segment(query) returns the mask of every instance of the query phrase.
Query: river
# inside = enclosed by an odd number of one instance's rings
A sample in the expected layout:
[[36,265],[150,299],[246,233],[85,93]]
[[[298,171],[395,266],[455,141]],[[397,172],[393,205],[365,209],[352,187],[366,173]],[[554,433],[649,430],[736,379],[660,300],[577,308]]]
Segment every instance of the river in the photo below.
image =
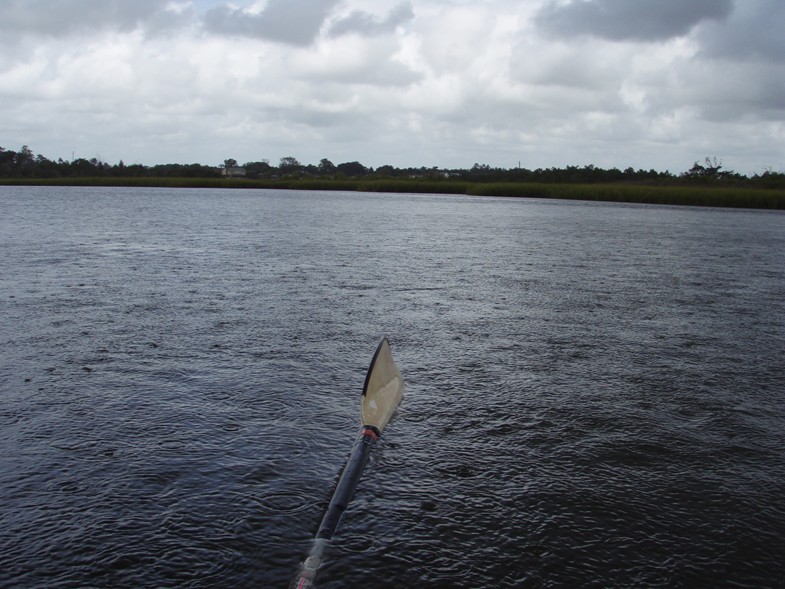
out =
[[319,575],[319,588],[770,587],[782,587],[785,546],[785,214],[779,212],[454,196],[244,190],[0,187],[0,586],[7,588],[286,587],[298,569],[359,427],[359,399],[367,367],[380,336],[387,335],[407,386],[404,401],[376,448]]

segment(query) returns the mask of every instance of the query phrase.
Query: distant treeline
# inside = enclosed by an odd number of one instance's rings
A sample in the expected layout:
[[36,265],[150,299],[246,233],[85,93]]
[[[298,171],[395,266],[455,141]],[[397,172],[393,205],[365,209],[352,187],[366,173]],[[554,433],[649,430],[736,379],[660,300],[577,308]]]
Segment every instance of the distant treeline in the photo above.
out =
[[380,180],[385,179],[480,183],[588,184],[621,184],[659,186],[704,186],[785,189],[785,173],[768,171],[749,177],[723,168],[722,162],[715,158],[706,158],[701,162],[696,162],[688,170],[678,174],[658,171],[628,168],[621,170],[617,168],[605,169],[591,165],[544,168],[532,170],[520,167],[505,169],[477,163],[468,169],[445,169],[436,167],[400,168],[390,165],[367,167],[357,161],[335,164],[324,158],[317,164],[302,164],[292,156],[282,158],[276,167],[265,160],[249,162],[240,165],[233,159],[224,160],[223,165],[213,166],[198,164],[161,164],[150,166],[135,164],[126,165],[123,161],[111,165],[96,158],[53,161],[41,155],[37,155],[25,145],[18,152],[0,147],[0,178],[25,180],[50,179],[76,180],[80,178],[130,179],[155,178],[185,178],[218,179],[228,175],[232,180],[266,180],[270,181],[313,180]]

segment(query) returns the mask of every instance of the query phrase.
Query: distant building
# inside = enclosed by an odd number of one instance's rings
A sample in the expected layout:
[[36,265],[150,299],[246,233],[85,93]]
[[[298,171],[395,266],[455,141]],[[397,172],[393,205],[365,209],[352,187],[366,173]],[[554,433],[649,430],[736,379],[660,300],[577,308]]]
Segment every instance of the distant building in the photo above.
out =
[[244,167],[229,167],[227,168],[222,168],[222,175],[229,178],[246,177],[246,171]]

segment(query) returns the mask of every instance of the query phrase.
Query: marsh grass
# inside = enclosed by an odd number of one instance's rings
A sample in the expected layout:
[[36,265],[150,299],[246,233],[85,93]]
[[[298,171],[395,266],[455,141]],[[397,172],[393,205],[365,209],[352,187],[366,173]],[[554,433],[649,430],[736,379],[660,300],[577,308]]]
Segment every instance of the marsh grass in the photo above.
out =
[[773,209],[785,209],[785,190],[777,189],[713,187],[681,185],[659,186],[623,184],[598,184],[478,183],[448,180],[406,179],[290,179],[266,180],[211,178],[149,177],[77,177],[73,178],[31,179],[0,179],[0,185],[106,186],[186,188],[271,189],[329,191],[356,191],[390,193],[420,193],[577,200],[697,206]]
[[646,186],[613,184],[609,185],[595,184],[538,184],[515,183],[472,184],[466,193],[471,195],[581,200],[676,205],[749,208],[785,209],[785,191],[750,188],[735,188],[680,186]]

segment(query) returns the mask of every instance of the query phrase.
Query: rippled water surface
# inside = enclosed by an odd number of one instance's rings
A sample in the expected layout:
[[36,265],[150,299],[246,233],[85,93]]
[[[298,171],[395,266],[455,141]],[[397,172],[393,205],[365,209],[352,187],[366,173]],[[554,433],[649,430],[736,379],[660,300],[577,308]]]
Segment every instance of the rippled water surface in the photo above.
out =
[[508,199],[342,193],[0,187],[0,586],[8,588],[147,587],[287,587],[305,553],[359,427],[359,394],[379,336],[387,334],[407,383],[407,397],[374,453],[323,567],[319,587],[780,587],[785,581],[785,217],[782,213]]

